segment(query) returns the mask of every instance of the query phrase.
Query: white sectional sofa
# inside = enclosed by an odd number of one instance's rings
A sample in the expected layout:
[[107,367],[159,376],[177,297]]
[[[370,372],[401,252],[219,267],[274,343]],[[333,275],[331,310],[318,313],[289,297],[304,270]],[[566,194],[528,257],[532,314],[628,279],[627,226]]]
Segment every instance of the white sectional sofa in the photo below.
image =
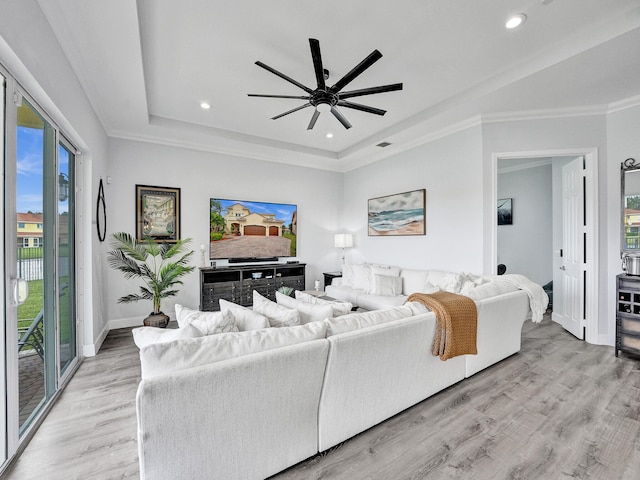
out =
[[329,448],[375,425],[434,394],[519,351],[522,325],[530,311],[530,294],[512,287],[509,291],[477,300],[478,320],[477,355],[459,356],[443,362],[430,351],[436,321],[434,313],[417,304],[408,304],[378,311],[360,312],[300,325],[225,333],[191,338],[187,328],[175,340],[143,346],[140,351],[142,377],[136,398],[141,479],[157,480],[181,478],[198,479],[263,479]]

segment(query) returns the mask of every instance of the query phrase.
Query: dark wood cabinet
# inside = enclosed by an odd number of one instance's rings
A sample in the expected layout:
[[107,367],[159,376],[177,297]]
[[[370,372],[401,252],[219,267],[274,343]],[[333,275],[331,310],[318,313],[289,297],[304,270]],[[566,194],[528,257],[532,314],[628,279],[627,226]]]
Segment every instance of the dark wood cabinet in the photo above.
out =
[[291,264],[262,265],[214,268],[200,268],[200,311],[216,311],[220,309],[218,299],[224,299],[245,306],[251,306],[253,302],[253,290],[268,298],[275,301],[275,293],[281,286],[287,286],[297,290],[305,290],[305,264]]
[[618,356],[619,351],[625,352],[640,356],[640,277],[623,274],[617,275],[617,286],[616,290],[617,298],[615,355]]

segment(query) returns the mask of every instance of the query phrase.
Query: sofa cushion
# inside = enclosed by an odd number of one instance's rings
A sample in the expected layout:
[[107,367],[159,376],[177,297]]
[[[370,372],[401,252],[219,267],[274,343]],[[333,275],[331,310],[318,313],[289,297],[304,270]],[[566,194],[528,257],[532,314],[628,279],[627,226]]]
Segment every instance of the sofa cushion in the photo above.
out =
[[412,293],[422,292],[422,290],[427,281],[429,272],[426,270],[406,269],[402,269],[400,275],[403,280],[403,292],[405,295],[409,295]]
[[353,288],[354,275],[353,270],[353,265],[349,264],[344,264],[342,267],[342,277],[340,277],[341,285],[346,287]]
[[373,288],[371,289],[370,293],[374,295],[391,296],[402,295],[402,278],[398,276],[379,274],[374,273],[372,276],[373,281],[372,284]]
[[461,274],[446,272],[439,283],[434,285],[438,286],[441,290],[446,291],[452,293],[459,293],[463,283],[465,279],[465,276]]
[[176,304],[175,307],[177,323],[181,329],[187,325],[192,324],[205,335],[210,335],[228,332],[235,332],[239,331],[234,318],[229,312],[207,312],[195,310]]
[[333,318],[333,310],[330,305],[322,304],[316,304],[306,303],[283,294],[279,292],[276,292],[276,297],[277,303],[289,308],[296,309],[300,315],[300,323],[305,324],[310,322],[321,321],[327,318]]
[[288,308],[278,304],[264,297],[255,290],[253,290],[253,309],[257,312],[263,314],[269,321],[271,327],[279,327],[300,325],[300,313],[295,309]]
[[355,289],[361,289],[366,293],[369,291],[371,283],[371,268],[369,264],[362,264],[358,265],[352,265],[353,275],[353,283],[352,287]]
[[496,296],[511,292],[517,291],[518,287],[511,283],[505,281],[496,280],[480,285],[467,291],[465,295],[477,301],[487,298]]
[[269,328],[270,324],[267,317],[251,309],[220,298],[219,303],[221,311],[230,313],[234,318],[239,331],[247,331],[265,328]]
[[137,347],[141,349],[146,346],[158,343],[165,343],[180,339],[195,338],[203,336],[203,333],[195,326],[191,324],[187,324],[183,328],[173,329],[150,327],[147,326],[135,328],[132,331],[134,342]]
[[275,329],[271,328],[241,332],[232,332],[215,335],[154,344],[143,347],[140,351],[141,368],[142,378],[149,378],[177,371],[218,362],[237,357],[313,340],[325,338],[326,334],[326,322],[314,322],[306,325],[279,328]]
[[327,320],[327,336],[336,335],[342,333],[396,320],[409,317],[414,315],[415,307],[406,305],[386,309],[363,312],[358,312]]
[[332,317],[343,315],[350,313],[353,307],[352,303],[346,301],[336,300],[328,300],[324,298],[317,297],[313,295],[301,291],[295,290],[295,297],[296,299],[306,303],[315,304],[330,305],[333,311]]

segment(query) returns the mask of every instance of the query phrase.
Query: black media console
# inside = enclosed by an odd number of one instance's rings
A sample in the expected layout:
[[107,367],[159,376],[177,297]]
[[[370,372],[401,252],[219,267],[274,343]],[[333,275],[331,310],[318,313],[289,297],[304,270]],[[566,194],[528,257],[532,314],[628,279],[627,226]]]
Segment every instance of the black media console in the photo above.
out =
[[305,290],[305,263],[287,264],[249,265],[215,268],[200,268],[200,311],[218,311],[220,308],[218,300],[223,299],[245,306],[252,306],[254,290],[275,302],[275,293],[281,286],[287,286],[297,290]]

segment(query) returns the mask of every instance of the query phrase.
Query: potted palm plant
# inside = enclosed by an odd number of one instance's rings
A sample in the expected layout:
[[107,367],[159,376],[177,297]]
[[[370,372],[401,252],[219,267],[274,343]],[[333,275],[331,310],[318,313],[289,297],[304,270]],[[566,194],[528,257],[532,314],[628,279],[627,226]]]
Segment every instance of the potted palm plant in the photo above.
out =
[[118,299],[118,303],[129,303],[141,300],[151,300],[153,304],[153,310],[143,323],[147,326],[166,327],[170,318],[161,311],[161,300],[178,294],[176,286],[184,284],[180,278],[193,271],[195,267],[188,265],[189,260],[194,252],[187,249],[191,239],[178,240],[174,243],[157,243],[148,237],[141,241],[124,232],[113,233],[110,244],[113,249],[108,253],[108,262],[111,267],[122,272],[127,279],[138,278],[143,280],[144,284],[140,286],[140,293],[127,295]]

